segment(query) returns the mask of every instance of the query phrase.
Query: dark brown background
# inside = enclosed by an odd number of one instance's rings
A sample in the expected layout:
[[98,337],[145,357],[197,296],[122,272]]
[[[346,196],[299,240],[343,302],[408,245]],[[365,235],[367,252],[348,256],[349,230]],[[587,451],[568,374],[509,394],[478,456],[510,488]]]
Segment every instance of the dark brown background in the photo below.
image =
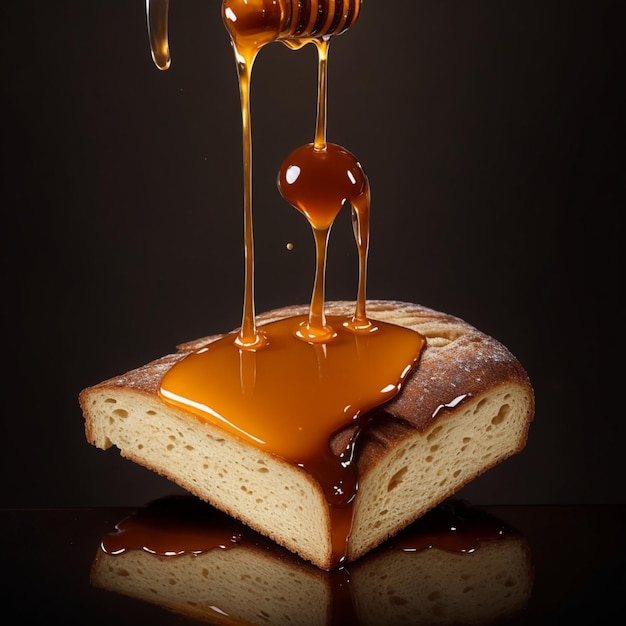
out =
[[[622,32],[618,1],[568,0],[365,0],[358,25],[330,45],[328,138],[357,154],[370,178],[374,195],[368,296],[415,301],[462,317],[505,343],[527,368],[536,390],[537,412],[526,449],[462,491],[475,504],[624,503],[624,411],[621,391],[623,312],[619,307],[621,243],[616,220],[624,206],[621,77]],[[243,268],[240,116],[235,64],[216,0],[173,0],[170,20],[173,66],[159,73],[149,57],[143,0],[2,2],[0,12],[3,247],[4,373],[2,435],[3,506],[17,507],[114,505],[135,506],[174,490],[166,480],[86,443],[77,398],[80,389],[169,352],[177,343],[238,326],[242,312]],[[253,76],[257,311],[310,299],[314,245],[306,221],[278,195],[274,178],[285,155],[314,136],[317,58],[311,46],[296,53],[276,43],[261,51]],[[327,297],[354,298],[356,290],[356,255],[346,219],[340,219],[332,233]]]

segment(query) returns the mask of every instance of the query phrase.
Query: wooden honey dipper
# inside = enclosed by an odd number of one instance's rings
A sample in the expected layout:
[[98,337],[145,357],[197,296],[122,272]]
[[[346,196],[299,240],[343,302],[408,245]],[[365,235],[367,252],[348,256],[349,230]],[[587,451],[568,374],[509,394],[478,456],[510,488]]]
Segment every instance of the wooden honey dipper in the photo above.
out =
[[[264,45],[276,41],[281,41],[289,47],[298,48],[315,39],[326,39],[344,32],[354,24],[358,17],[362,0],[222,0],[222,17],[233,40],[246,41],[246,47],[258,50]],[[168,35],[169,0],[146,0],[146,8],[151,51],[153,60],[158,68],[162,70],[168,69],[171,63]]]

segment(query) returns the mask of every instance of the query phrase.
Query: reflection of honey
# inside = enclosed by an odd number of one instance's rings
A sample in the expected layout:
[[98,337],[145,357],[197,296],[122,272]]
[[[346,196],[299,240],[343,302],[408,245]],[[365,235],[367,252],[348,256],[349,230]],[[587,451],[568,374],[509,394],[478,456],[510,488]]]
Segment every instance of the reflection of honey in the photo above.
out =
[[[117,523],[114,531],[105,535],[101,542],[101,549],[108,554],[115,555],[132,550],[143,550],[159,556],[181,556],[187,554],[199,554],[215,549],[227,549],[243,545],[252,545],[282,553],[280,549],[249,528],[209,505],[187,496],[170,496],[150,503]],[[481,509],[473,507],[460,500],[449,499],[437,506],[377,549],[378,554],[386,550],[415,553],[431,549],[437,549],[453,553],[472,553],[479,549],[482,543],[496,541],[519,534],[517,530]]]
[[[361,428],[365,414],[396,395],[424,346],[424,338],[414,331],[387,323],[369,320],[366,311],[366,271],[369,242],[370,185],[368,179],[356,157],[342,147],[326,141],[327,62],[330,39],[353,25],[360,12],[361,0],[224,0],[221,13],[234,50],[240,87],[243,139],[244,227],[245,277],[242,323],[239,331],[214,342],[174,365],[161,381],[161,398],[193,412],[251,443],[306,469],[318,480],[328,498],[333,528],[335,557],[338,563],[344,555],[357,485],[353,462],[353,441],[343,455],[335,456],[328,445],[333,434],[352,423]],[[318,111],[314,141],[291,152],[279,170],[277,184],[282,196],[308,219],[314,236],[317,264],[309,315],[256,327],[254,300],[254,246],[252,208],[252,140],[250,106],[251,73],[256,56],[264,45],[279,40],[294,50],[312,42],[318,50]],[[354,315],[327,319],[324,310],[326,252],[332,223],[346,204],[352,212],[355,238],[359,256],[359,282]],[[153,59],[162,70],[170,66],[167,40],[167,0],[147,1]]]

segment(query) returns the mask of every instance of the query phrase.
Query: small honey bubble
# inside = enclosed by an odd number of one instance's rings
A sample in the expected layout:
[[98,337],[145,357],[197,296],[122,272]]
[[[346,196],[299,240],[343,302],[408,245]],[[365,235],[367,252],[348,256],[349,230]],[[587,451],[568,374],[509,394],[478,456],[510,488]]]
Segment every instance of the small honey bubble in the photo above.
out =
[[292,251],[294,248],[294,244],[290,242],[286,244],[286,248],[288,251]]

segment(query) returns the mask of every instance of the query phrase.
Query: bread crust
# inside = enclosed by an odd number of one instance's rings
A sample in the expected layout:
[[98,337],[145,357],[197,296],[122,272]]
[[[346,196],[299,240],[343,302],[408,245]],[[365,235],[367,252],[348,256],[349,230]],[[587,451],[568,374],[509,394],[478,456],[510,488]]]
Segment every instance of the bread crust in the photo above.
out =
[[[481,403],[498,394],[503,398],[514,396],[516,420],[515,430],[501,449],[491,454],[484,453],[484,462],[476,464],[438,490],[410,510],[391,519],[368,537],[350,541],[348,560],[356,559],[411,522],[489,468],[524,448],[530,424],[534,417],[535,399],[529,377],[521,364],[505,346],[461,319],[417,304],[386,300],[370,300],[367,304],[368,318],[409,327],[425,336],[426,343],[417,366],[408,376],[400,393],[376,412],[376,416],[358,436],[357,473],[361,487],[372,477],[373,482],[386,480],[380,468],[397,475],[400,471],[392,456],[400,449],[407,451],[416,446],[425,448],[427,440],[458,413],[457,407],[468,407],[476,413]],[[141,394],[152,401],[158,401],[159,384],[167,370],[189,354],[224,335],[211,335],[179,345],[176,352],[162,357],[124,374],[109,379],[82,391],[78,399],[85,416],[86,437],[92,444],[104,449],[111,446],[101,423],[97,423],[90,409],[91,398],[96,394],[110,390]],[[123,455],[169,478],[190,491],[280,542],[278,538],[240,511],[227,508],[173,473],[147,463],[131,451],[121,449]],[[259,315],[257,319],[258,326],[284,318],[308,313],[308,304],[281,308]],[[336,454],[345,449],[346,442],[355,435],[355,426],[350,426],[332,436],[331,445]],[[352,315],[356,304],[349,301],[333,301],[326,304],[327,315]],[[359,516],[369,516],[360,486],[355,511],[355,525],[359,524]],[[322,557],[302,553],[296,548],[296,552],[324,568],[328,568],[329,551]],[[175,410],[184,420],[185,411]],[[407,494],[408,500],[421,497]]]

